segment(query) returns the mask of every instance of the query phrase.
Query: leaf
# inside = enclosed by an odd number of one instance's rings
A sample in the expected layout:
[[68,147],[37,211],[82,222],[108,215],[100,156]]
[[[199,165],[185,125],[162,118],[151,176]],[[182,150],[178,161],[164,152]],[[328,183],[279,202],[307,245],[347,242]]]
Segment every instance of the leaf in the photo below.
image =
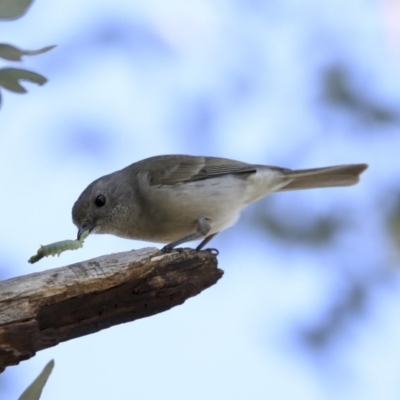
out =
[[56,46],[48,46],[38,50],[32,50],[34,51],[26,50],[21,50],[14,46],[6,44],[0,44],[0,57],[7,60],[14,61],[21,61],[22,56],[27,55],[34,55],[41,54],[50,50],[54,48]]
[[393,203],[387,217],[387,222],[390,234],[397,249],[400,253],[400,192],[392,192],[389,197]]
[[52,361],[48,362],[42,371],[34,381],[28,387],[21,395],[18,400],[39,400],[43,389],[54,367],[54,360],[50,360]]
[[23,80],[42,85],[47,82],[47,79],[41,75],[34,72],[22,69],[12,68],[4,68],[0,70],[0,86],[1,86],[10,91],[17,93],[27,93],[26,89],[21,85],[19,81]]
[[15,19],[21,17],[27,10],[31,4],[33,0],[0,0],[0,19]]

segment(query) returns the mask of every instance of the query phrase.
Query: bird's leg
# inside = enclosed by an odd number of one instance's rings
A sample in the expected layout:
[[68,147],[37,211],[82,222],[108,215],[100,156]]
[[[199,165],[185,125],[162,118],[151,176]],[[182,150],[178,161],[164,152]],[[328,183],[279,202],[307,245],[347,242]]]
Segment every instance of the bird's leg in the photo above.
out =
[[[197,231],[194,233],[186,236],[182,238],[168,244],[164,246],[161,250],[163,253],[167,253],[177,246],[183,243],[201,238],[205,236],[209,232],[211,228],[210,224],[207,218],[203,217],[199,217],[196,222],[197,222]],[[206,238],[203,241],[195,250],[200,250],[202,246],[208,242],[212,238],[213,234],[209,236],[210,239]]]
[[212,238],[216,236],[217,233],[215,233],[213,234],[208,236],[196,247],[196,251],[200,251]]

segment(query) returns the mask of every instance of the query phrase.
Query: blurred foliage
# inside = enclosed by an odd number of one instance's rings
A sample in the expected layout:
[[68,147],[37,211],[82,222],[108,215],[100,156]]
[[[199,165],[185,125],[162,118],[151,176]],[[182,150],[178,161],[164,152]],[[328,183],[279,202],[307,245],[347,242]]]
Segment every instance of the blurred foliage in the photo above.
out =
[[348,325],[352,323],[353,319],[366,311],[369,295],[369,285],[362,282],[355,282],[350,282],[348,287],[326,313],[323,318],[314,325],[300,330],[301,337],[307,345],[319,351],[330,345],[334,339],[348,329]]
[[346,70],[344,66],[336,64],[326,69],[322,76],[323,84],[323,100],[334,106],[350,112],[358,116],[364,124],[376,123],[381,124],[398,123],[400,119],[398,111],[380,104],[373,99],[367,98],[365,92],[358,91],[353,86],[351,76]]
[[11,20],[15,19],[20,17],[26,13],[30,5],[32,4],[33,0],[0,0],[0,19]]
[[43,370],[27,389],[22,393],[18,400],[39,400],[43,389],[54,367],[54,360],[47,363]]
[[396,247],[400,254],[400,191],[391,195],[391,198],[394,199],[394,203],[391,207],[387,216],[387,221],[390,235],[393,240]]
[[[0,71],[0,86],[15,93],[20,93],[22,94],[27,92],[25,88],[20,84],[21,80],[27,81],[41,85],[47,82],[47,79],[41,75],[37,73],[23,69],[15,68],[2,68]],[[25,14],[32,2],[32,0],[0,0],[0,19],[10,20],[18,18]],[[0,43],[0,58],[12,61],[22,61],[22,56],[27,55],[34,55],[41,54],[50,50],[56,46],[48,46],[38,50],[22,50],[12,45]],[[0,94],[0,106],[2,101],[1,92]]]
[[41,75],[34,72],[22,69],[14,68],[4,68],[0,70],[0,86],[10,91],[17,93],[27,93],[26,89],[21,85],[19,81],[22,80],[28,81],[42,85],[48,81]]
[[299,245],[318,246],[327,244],[339,233],[346,227],[346,221],[342,214],[333,213],[320,215],[316,214],[311,214],[308,209],[302,209],[298,204],[296,209],[292,210],[282,209],[279,202],[270,199],[267,208],[264,203],[255,204],[251,218],[254,225],[258,226],[265,232],[271,235],[277,239],[289,245],[297,244]]
[[259,218],[259,223],[263,224],[266,229],[276,237],[287,242],[315,245],[325,244],[331,240],[336,234],[342,225],[339,219],[333,216],[320,216],[308,221],[307,225],[300,223],[298,218],[288,219],[290,218],[282,218],[274,214],[270,213]]
[[56,46],[48,46],[38,50],[28,51],[30,50],[22,50],[11,45],[5,44],[0,44],[0,57],[7,60],[14,61],[22,61],[22,56],[27,55],[35,55],[43,53],[48,51],[54,48]]

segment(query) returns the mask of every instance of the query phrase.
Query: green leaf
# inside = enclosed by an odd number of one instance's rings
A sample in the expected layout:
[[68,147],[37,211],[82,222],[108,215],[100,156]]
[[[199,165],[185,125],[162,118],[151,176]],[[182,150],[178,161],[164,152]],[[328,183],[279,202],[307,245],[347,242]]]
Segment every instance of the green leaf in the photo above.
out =
[[34,72],[22,69],[12,68],[4,68],[0,70],[0,86],[10,91],[17,93],[27,93],[26,89],[18,82],[21,80],[27,81],[41,85],[47,82],[47,79],[41,75]]
[[0,0],[0,19],[15,19],[21,17],[27,10],[31,4],[33,0]]
[[[38,50],[32,50],[34,51],[26,50],[21,50],[14,46],[6,44],[1,44],[0,42],[0,57],[7,60],[14,61],[21,61],[22,56],[27,55],[34,55],[41,54],[50,50],[54,48],[56,46],[48,46]],[[2,0],[0,0],[1,3]]]
[[44,368],[37,378],[28,387],[21,395],[18,400],[39,400],[43,389],[53,369],[54,365],[54,360],[51,360]]

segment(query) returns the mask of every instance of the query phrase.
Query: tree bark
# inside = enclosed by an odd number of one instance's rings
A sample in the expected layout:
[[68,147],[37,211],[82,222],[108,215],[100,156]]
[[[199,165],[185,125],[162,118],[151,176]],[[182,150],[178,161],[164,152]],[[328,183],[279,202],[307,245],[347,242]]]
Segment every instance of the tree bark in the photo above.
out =
[[16,364],[35,355],[36,351],[44,349],[74,338],[93,333],[118,324],[150,316],[167,310],[182,303],[187,299],[198,294],[203,290],[216,283],[223,276],[223,271],[217,268],[217,257],[210,251],[197,252],[191,249],[186,249],[165,254],[154,248],[146,248],[140,250],[113,254],[71,265],[42,272],[27,275],[0,282],[0,373],[8,366]]

